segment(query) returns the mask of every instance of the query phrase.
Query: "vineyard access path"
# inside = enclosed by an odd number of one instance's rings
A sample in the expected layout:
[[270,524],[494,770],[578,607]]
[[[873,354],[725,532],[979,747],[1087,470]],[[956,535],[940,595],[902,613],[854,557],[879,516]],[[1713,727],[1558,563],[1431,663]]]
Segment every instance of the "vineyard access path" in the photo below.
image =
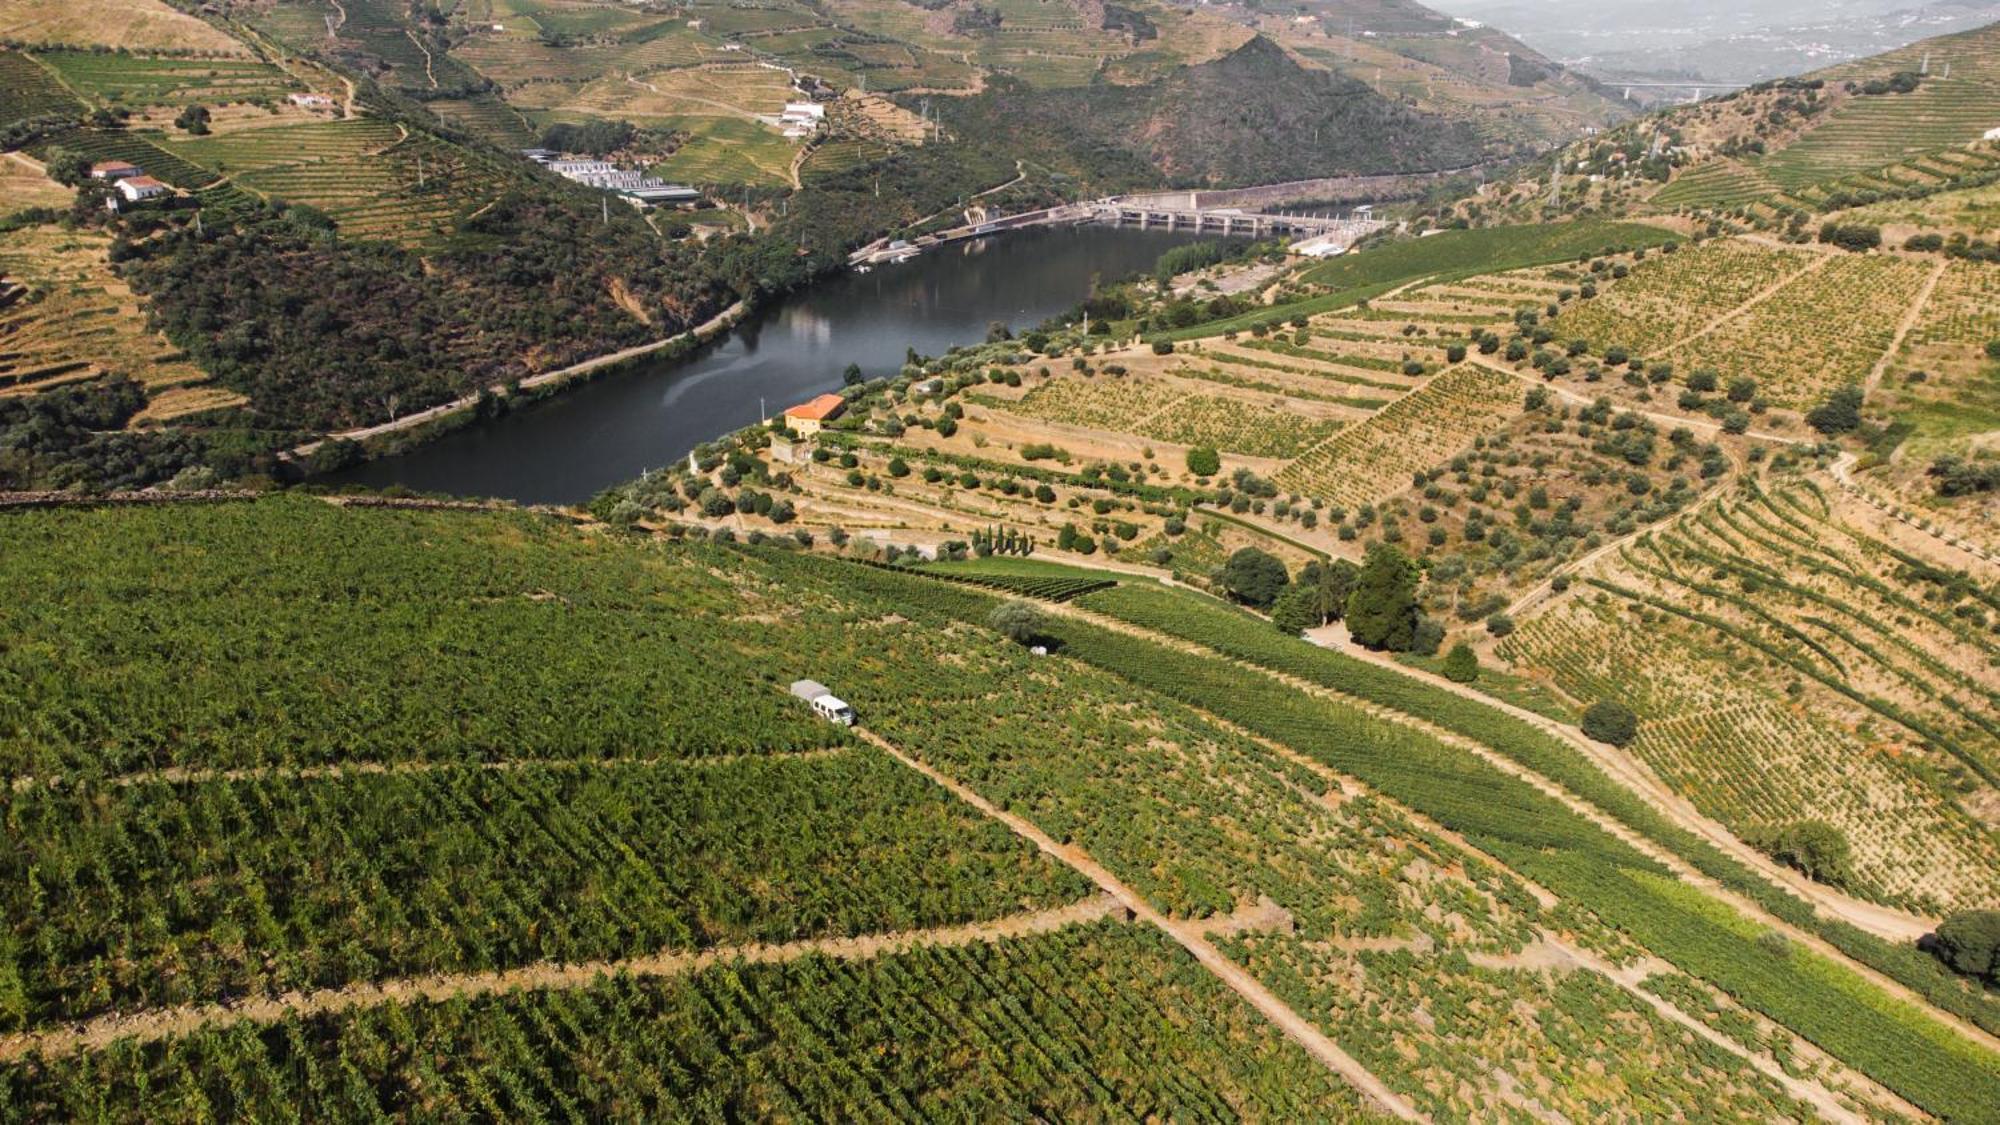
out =
[[1245,970],[1224,956],[1206,937],[1202,923],[1171,920],[1078,847],[1064,847],[1025,818],[997,807],[968,787],[911,756],[875,733],[856,727],[858,736],[1037,846],[1040,850],[1091,880],[1136,917],[1155,926],[1174,939],[1225,985],[1231,988],[1323,1064],[1380,1107],[1404,1120],[1422,1120],[1415,1108]]
[[1121,904],[1101,893],[1068,905],[952,927],[764,944],[716,947],[700,951],[668,952],[628,959],[573,963],[543,962],[506,970],[407,978],[224,1004],[193,1005],[100,1017],[69,1027],[0,1036],[0,1063],[15,1061],[34,1051],[47,1057],[104,1048],[118,1041],[147,1042],[190,1035],[216,1025],[267,1023],[395,1003],[431,1002],[528,990],[581,989],[607,976],[666,977],[687,975],[722,964],[784,962],[815,955],[845,960],[864,960],[921,948],[993,943],[1121,916]]
[[[1818,1080],[1795,1077],[1784,1069],[1769,1052],[1752,1052],[1641,986],[1653,970],[1672,968],[1650,956],[1620,967],[1537,926],[1537,944],[1515,954],[1469,953],[1468,959],[1483,968],[1509,970],[1591,971],[1599,974],[1641,1003],[1721,1050],[1746,1061],[1799,1100],[1810,1104],[1831,1122],[1856,1122],[1860,1119],[1839,1103],[1830,1089]],[[1202,708],[1189,707],[1206,721],[1247,740],[1323,780],[1343,795],[1323,798],[1324,803],[1337,804],[1362,794],[1388,807],[1423,829],[1482,859],[1520,882],[1545,910],[1560,904],[1560,897],[1435,820],[1293,748],[1266,738]],[[1384,950],[1417,950],[1419,942],[1414,938],[1360,939],[1351,947]],[[1891,1099],[1913,1117],[1920,1113],[1886,1088],[1878,1088],[1877,1097]],[[1225,920],[1220,929],[1242,920],[1247,912],[1241,911]]]
[[1828,469],[1831,477],[1842,489],[1870,507],[1943,545],[1954,548],[1972,557],[1988,563],[1999,561],[1994,554],[1979,545],[1937,529],[1924,527],[1922,522],[1892,501],[1881,496],[1868,488],[1853,476],[1852,471],[1859,459],[1853,452],[1843,452]]
[[1888,346],[1870,370],[1863,383],[1864,396],[1874,392],[1909,333],[1915,326],[1939,281],[1946,271],[1950,258],[1939,257],[1923,284],[1900,318]]
[[[1491,765],[1530,784],[1621,841],[1662,864],[1688,885],[1698,887],[1746,916],[1841,965],[1888,994],[1909,1003],[1957,1033],[1998,1052],[2000,1039],[1967,1021],[1942,1010],[1904,984],[1849,956],[1815,933],[1805,931],[1776,916],[1751,899],[1693,868],[1687,861],[1561,785],[1482,744],[1411,715],[1280,672],[1228,656],[1212,649],[1071,605],[1049,603],[1044,609],[1174,650],[1223,661],[1309,695],[1332,698],[1382,720],[1407,726],[1478,756]],[[1876,904],[1862,903],[1815,886],[1815,896],[1808,900],[1873,933],[1870,922],[1907,933],[1910,917]],[[1569,739],[1562,725],[1454,684],[1451,689]],[[1705,820],[1674,804],[1663,804],[1656,811],[1695,835],[1706,835],[1685,819]],[[1428,674],[1390,662],[1381,666],[1430,683]],[[1735,843],[1731,856],[1748,847],[1719,827],[1713,827]],[[1772,861],[1762,859],[1753,869],[1766,872]],[[1630,785],[1614,772],[1612,781]]]
[[320,765],[286,764],[225,768],[167,767],[127,772],[101,777],[23,776],[13,778],[10,789],[18,794],[42,787],[55,788],[85,784],[130,787],[152,784],[192,785],[277,780],[334,780],[362,776],[414,775],[459,770],[502,773],[532,770],[577,770],[659,766],[724,768],[752,761],[777,763],[815,760],[852,752],[852,743],[807,750],[718,754],[703,756],[653,757],[534,758],[490,760],[425,760],[395,761],[359,760]]
[[1799,269],[1771,283],[1702,328],[1678,339],[1652,353],[1652,357],[1669,355],[1741,318],[1788,286],[1809,274],[1825,267],[1836,254],[1832,252],[1820,252],[1814,259]]

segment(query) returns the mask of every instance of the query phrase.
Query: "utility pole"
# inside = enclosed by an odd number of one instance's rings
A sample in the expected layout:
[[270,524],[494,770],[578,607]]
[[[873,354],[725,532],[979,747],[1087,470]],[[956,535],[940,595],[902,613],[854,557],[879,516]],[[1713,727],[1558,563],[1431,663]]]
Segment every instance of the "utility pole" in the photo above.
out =
[[603,225],[608,225],[608,194],[601,197],[601,221]]
[[419,176],[419,185],[421,191],[425,188],[425,175],[422,155],[420,152],[417,156],[417,168]]

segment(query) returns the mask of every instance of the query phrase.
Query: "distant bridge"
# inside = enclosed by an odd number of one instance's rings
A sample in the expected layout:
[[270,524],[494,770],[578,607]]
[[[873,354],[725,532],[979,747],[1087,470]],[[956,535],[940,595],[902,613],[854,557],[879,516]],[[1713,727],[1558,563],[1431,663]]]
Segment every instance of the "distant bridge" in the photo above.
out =
[[1365,207],[1343,217],[1333,213],[1294,214],[1258,209],[1249,202],[1256,194],[1291,185],[1274,185],[1270,188],[1241,189],[1225,192],[1181,192],[1106,198],[973,222],[907,240],[880,239],[850,254],[849,264],[859,266],[902,261],[942,244],[1010,230],[1044,226],[1066,226],[1094,222],[1266,238],[1283,234],[1311,240],[1319,253],[1342,251],[1364,236],[1390,224],[1367,215]]
[[1229,207],[1203,207],[1197,193],[1187,193],[1185,198],[1152,196],[1135,199],[1108,199],[1086,205],[1098,221],[1180,230],[1213,231],[1226,235],[1243,234],[1258,238],[1284,234],[1352,243],[1367,234],[1385,227],[1386,223],[1366,215],[1296,214]]

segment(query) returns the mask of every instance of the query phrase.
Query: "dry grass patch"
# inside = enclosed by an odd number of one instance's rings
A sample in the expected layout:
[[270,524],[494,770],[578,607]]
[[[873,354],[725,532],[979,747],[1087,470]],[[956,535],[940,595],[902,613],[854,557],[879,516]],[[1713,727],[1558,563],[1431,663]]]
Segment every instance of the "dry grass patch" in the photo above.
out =
[[68,208],[74,199],[74,190],[48,178],[40,164],[21,153],[10,153],[0,157],[0,218],[31,208]]
[[82,47],[102,46],[135,50],[184,50],[223,56],[241,56],[250,54],[245,46],[216,28],[157,0],[11,0],[0,7],[0,38],[28,43]]

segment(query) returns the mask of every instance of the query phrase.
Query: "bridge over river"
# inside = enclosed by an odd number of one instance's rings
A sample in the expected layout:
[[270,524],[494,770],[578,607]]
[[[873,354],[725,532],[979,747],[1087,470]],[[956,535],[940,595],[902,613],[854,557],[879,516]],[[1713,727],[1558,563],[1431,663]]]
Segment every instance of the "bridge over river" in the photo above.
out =
[[908,240],[879,240],[852,253],[849,262],[856,266],[907,260],[936,245],[1027,227],[1104,223],[1266,238],[1283,234],[1310,241],[1318,253],[1341,252],[1364,236],[1389,225],[1360,211],[1343,217],[1333,213],[1295,214],[1236,202],[1236,197],[1262,189],[1245,189],[1240,192],[1181,192],[1106,198],[978,221]]

